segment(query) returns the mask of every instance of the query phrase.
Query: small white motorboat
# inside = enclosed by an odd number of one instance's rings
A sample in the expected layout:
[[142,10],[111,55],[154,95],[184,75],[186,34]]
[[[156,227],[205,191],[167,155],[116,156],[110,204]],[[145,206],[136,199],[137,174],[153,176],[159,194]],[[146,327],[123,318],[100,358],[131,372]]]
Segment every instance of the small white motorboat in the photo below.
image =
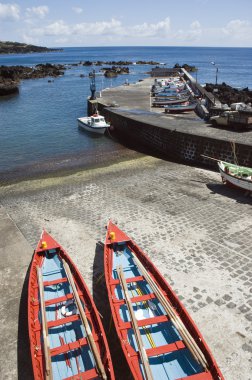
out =
[[105,118],[97,113],[89,117],[82,117],[77,119],[78,123],[78,127],[83,130],[100,134],[104,134],[107,128],[108,129],[110,126],[110,124],[105,121]]

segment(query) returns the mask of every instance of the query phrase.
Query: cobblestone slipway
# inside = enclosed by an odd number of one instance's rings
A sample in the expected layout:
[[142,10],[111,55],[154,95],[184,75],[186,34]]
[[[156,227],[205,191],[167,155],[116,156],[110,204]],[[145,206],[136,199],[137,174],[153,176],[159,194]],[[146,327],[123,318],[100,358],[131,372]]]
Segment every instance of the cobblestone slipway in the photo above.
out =
[[[101,245],[105,237],[105,225],[110,217],[146,251],[155,264],[175,290],[195,321],[211,349],[224,375],[227,380],[252,379],[252,247],[251,243],[252,221],[252,198],[246,196],[241,192],[227,188],[222,184],[218,173],[138,155],[135,159],[100,169],[78,173],[68,177],[33,181],[0,188],[0,201],[2,205],[2,214],[13,221],[33,250],[44,227],[63,245],[79,268],[98,304],[100,313],[107,314],[107,305],[103,302],[104,292],[99,281],[103,272],[103,261]],[[11,308],[20,310],[18,293],[12,294],[13,302],[9,302],[4,295],[14,277],[24,279],[27,273],[31,257],[27,256],[26,263],[19,269],[19,257],[7,270],[4,265],[0,265],[1,281],[1,313],[4,324],[11,323]],[[8,337],[3,332],[0,351],[3,365],[12,368],[12,377],[6,376],[2,379],[13,379],[17,377],[6,348]],[[29,362],[29,347],[23,350]],[[126,378],[121,370],[118,380]],[[11,330],[18,331],[14,323]],[[18,363],[18,371],[23,366]],[[24,326],[23,335],[27,334]],[[17,359],[22,361],[22,355]]]

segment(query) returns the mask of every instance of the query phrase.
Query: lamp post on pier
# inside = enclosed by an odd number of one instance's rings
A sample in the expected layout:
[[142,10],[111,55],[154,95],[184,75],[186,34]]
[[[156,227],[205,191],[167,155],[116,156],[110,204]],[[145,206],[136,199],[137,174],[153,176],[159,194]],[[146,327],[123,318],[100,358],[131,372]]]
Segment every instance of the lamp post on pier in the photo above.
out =
[[90,87],[91,95],[90,100],[95,100],[96,98],[95,94],[96,90],[95,75],[95,70],[93,70],[89,75],[89,76],[91,80]]
[[218,79],[218,66],[214,63],[216,62],[211,62],[212,65],[216,67],[216,78],[215,85],[217,85]]

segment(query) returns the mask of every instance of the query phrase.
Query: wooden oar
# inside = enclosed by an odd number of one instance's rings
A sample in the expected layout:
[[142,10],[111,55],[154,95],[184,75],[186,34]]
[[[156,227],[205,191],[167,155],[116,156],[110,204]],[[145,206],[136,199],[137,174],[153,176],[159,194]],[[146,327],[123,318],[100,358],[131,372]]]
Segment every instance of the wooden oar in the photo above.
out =
[[147,282],[164,308],[172,322],[179,332],[185,343],[195,358],[204,368],[208,368],[208,363],[203,353],[189,332],[180,318],[174,310],[170,303],[163,294],[158,286],[152,278],[141,262],[137,257],[134,252],[132,252],[133,258],[136,264],[139,268],[144,276]]
[[68,279],[73,291],[74,296],[77,308],[78,308],[82,322],[86,331],[88,341],[94,357],[96,363],[97,369],[102,378],[102,379],[106,380],[107,376],[100,356],[99,352],[95,343],[94,338],[89,325],[88,320],[86,315],[80,298],[73,278],[70,268],[67,262],[62,258],[63,265]]
[[131,302],[129,293],[127,287],[126,281],[123,273],[122,266],[117,266],[116,270],[117,270],[118,275],[120,283],[125,295],[125,299],[129,312],[137,344],[142,363],[146,379],[149,380],[153,380],[153,378],[150,367],[147,355],[142,340],[141,335]]
[[44,288],[42,274],[40,266],[36,266],[38,282],[40,299],[41,312],[42,322],[42,326],[43,342],[44,346],[45,364],[45,375],[47,380],[51,380],[53,379],[52,372],[52,365],[50,351],[50,345],[49,338],[47,321],[46,317],[46,313],[44,295]]

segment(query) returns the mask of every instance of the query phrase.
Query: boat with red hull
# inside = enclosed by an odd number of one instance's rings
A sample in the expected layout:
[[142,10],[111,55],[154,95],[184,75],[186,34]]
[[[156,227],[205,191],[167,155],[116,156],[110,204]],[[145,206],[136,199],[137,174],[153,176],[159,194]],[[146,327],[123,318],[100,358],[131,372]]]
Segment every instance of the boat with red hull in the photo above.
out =
[[105,277],[113,319],[120,342],[134,379],[139,380],[165,379],[173,380],[177,379],[198,380],[224,380],[223,376],[204,339],[183,305],[167,282],[143,251],[138,247],[134,241],[109,220],[104,248],[104,259]]
[[51,379],[56,380],[102,379],[115,380],[108,344],[99,315],[89,291],[80,273],[66,252],[47,232],[43,231],[32,260],[30,271],[28,291],[28,321],[31,355],[35,380]]

